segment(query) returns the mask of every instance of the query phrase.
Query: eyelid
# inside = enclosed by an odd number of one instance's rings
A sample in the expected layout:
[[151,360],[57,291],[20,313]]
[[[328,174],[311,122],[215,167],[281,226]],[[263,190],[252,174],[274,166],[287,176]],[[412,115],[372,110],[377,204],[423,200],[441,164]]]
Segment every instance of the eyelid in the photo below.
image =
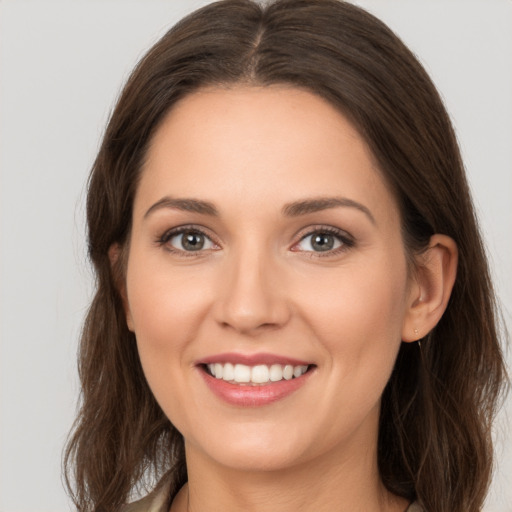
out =
[[[355,245],[355,240],[353,236],[346,231],[336,227],[327,225],[316,225],[310,226],[299,231],[296,236],[298,240],[294,242],[290,250],[294,252],[301,252],[306,253],[311,257],[326,257],[336,255],[349,249]],[[295,247],[306,238],[317,233],[322,233],[334,236],[341,242],[341,247],[323,252],[319,251],[304,251],[293,248]]]
[[[156,238],[156,245],[163,246],[170,252],[185,257],[196,256],[194,257],[203,256],[213,250],[217,250],[221,247],[217,237],[208,229],[203,226],[195,224],[186,224],[184,225],[176,226],[166,230]],[[168,242],[174,237],[187,232],[196,232],[208,238],[216,248],[194,251],[185,251],[168,245]]]
[[[355,245],[355,240],[353,236],[345,230],[329,225],[314,225],[301,229],[294,237],[296,240],[289,249],[293,252],[299,252],[306,253],[311,257],[327,257],[335,255],[348,250]],[[207,228],[203,226],[195,224],[184,224],[165,230],[161,235],[157,236],[155,241],[157,245],[166,247],[169,252],[177,254],[184,257],[199,256],[204,256],[213,250],[220,250],[221,244],[217,236]],[[193,251],[187,251],[167,246],[172,237],[188,231],[197,232],[209,239],[216,247],[212,249]],[[323,252],[319,251],[306,251],[295,249],[294,248],[307,237],[316,233],[324,233],[336,236],[341,243],[341,246],[337,248]]]

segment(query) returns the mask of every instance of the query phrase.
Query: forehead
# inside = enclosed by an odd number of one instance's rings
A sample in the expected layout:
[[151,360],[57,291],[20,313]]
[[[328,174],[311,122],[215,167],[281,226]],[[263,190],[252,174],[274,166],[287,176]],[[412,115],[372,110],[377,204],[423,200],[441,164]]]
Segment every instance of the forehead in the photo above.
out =
[[247,207],[264,208],[271,202],[276,205],[307,196],[344,195],[354,200],[369,202],[383,210],[396,209],[393,199],[364,140],[355,128],[341,113],[322,98],[305,90],[283,86],[261,87],[237,87],[231,88],[215,88],[202,90],[185,97],[171,109],[154,135],[146,159],[136,199],[136,206],[157,201],[164,195],[201,198],[216,203],[238,200]]

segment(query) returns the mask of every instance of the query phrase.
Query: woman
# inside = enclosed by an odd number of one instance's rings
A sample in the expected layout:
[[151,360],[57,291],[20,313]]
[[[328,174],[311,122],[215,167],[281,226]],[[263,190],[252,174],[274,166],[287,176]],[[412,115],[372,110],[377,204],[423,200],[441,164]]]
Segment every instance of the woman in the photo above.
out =
[[75,501],[79,510],[118,510],[143,483],[161,482],[149,496],[123,510],[207,511],[212,510],[334,510],[460,512],[481,510],[492,468],[492,446],[489,433],[505,374],[499,345],[492,287],[457,144],[448,116],[432,83],[415,58],[386,26],[363,10],[336,0],[278,0],[265,7],[247,0],[227,0],[202,8],[179,23],[152,48],[133,72],[115,108],[91,174],[88,199],[89,247],[99,284],[85,324],[81,348],[82,408],[66,455],[76,477]]

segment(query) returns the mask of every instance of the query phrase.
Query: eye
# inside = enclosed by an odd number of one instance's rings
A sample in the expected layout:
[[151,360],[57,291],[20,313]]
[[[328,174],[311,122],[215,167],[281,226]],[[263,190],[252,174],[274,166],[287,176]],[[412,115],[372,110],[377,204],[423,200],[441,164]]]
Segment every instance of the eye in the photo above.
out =
[[186,229],[174,230],[167,233],[161,238],[160,242],[168,246],[172,250],[188,252],[197,252],[205,250],[213,249],[216,247],[212,240],[205,234],[197,229],[185,228]]
[[328,233],[317,232],[306,236],[301,240],[297,246],[299,250],[307,251],[324,252],[332,250],[337,248],[342,245],[340,241],[332,234]]
[[309,233],[301,238],[299,242],[291,250],[298,251],[324,253],[336,253],[340,250],[347,249],[353,245],[353,241],[345,233],[333,228],[322,228]]

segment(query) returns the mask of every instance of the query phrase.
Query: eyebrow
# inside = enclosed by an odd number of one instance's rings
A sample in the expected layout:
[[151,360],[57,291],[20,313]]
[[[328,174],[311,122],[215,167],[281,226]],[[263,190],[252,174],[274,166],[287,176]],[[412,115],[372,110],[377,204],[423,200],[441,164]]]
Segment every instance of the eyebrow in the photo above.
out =
[[345,207],[354,208],[365,214],[374,226],[376,223],[375,219],[370,210],[362,204],[348,198],[340,197],[319,197],[310,199],[293,202],[284,206],[282,210],[283,215],[291,217],[296,217],[328,209],[339,207]]
[[[373,224],[377,224],[370,210],[362,204],[348,198],[340,197],[319,197],[292,202],[285,205],[282,210],[283,215],[289,217],[296,217],[328,209],[339,207],[345,207],[354,208],[365,214]],[[219,216],[218,211],[214,205],[210,202],[191,198],[173,198],[166,196],[155,203],[145,213],[144,218],[147,218],[153,212],[161,209],[168,208],[197,213],[212,216]]]
[[166,196],[155,203],[146,212],[143,218],[146,218],[155,211],[166,208],[170,208],[212,216],[218,216],[218,211],[212,203],[196,199],[187,198],[179,199]]

